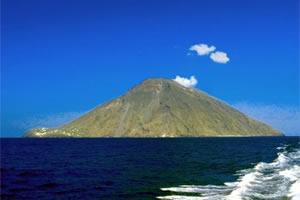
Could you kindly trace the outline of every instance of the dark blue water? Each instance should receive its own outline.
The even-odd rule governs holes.
[[[161,188],[176,187],[182,185],[196,185],[200,186],[211,185],[223,185],[227,182],[236,182],[241,175],[236,173],[244,169],[253,169],[259,162],[271,163],[278,158],[278,154],[283,147],[288,152],[299,147],[299,137],[265,137],[260,138],[197,138],[141,139],[31,139],[27,138],[13,139],[1,139],[1,199],[81,199],[153,199],[160,197],[174,195],[174,190],[161,190]]]

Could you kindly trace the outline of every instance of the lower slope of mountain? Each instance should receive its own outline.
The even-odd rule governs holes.
[[[172,80],[162,79],[149,79],[130,90],[127,94],[98,107],[79,118],[61,127],[52,129],[42,128],[33,129],[26,134],[26,136],[33,137],[187,137],[210,136],[278,136],[282,135],[280,132],[263,123],[250,118],[219,100],[199,90],[185,87]]]

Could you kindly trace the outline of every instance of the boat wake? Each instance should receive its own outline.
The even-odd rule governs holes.
[[[281,199],[300,200],[300,147],[291,151],[287,151],[287,146],[277,148],[279,151],[277,158],[271,163],[259,162],[254,168],[242,170],[236,174],[240,177],[234,182],[227,182],[222,185],[181,185],[177,187],[161,188],[162,191],[166,191],[174,193],[173,195],[163,196],[156,197],[159,199],[180,200],[249,200],[268,199],[277,200]]]

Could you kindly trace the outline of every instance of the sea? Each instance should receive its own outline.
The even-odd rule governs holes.
[[[139,200],[150,199],[189,200],[263,200],[268,199],[277,200],[300,200],[300,137],[256,137],[234,138],[226,138],[135,138],[62,139],[14,138],[1,138],[1,200],[8,200],[20,199],[25,200],[69,200],[73,199],[94,200],[106,199],[111,200],[134,199]]]

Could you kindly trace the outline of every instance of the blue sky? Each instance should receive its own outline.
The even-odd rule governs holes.
[[[147,78],[154,77],[174,78],[178,75],[184,77],[195,76],[198,82],[196,87],[209,93],[250,114],[255,110],[259,113],[266,113],[266,108],[272,114],[264,116],[262,120],[269,122],[273,117],[284,116],[283,120],[279,119],[271,125],[281,127],[280,123],[293,121],[293,125],[283,129],[291,134],[300,134],[300,129],[296,122],[300,119],[299,110],[299,0],[284,1],[280,0],[247,0],[243,1],[223,0],[210,1],[188,0],[184,1],[132,0],[86,0],[82,1],[60,0],[2,0],[1,9],[1,136],[21,136],[25,129],[38,125],[56,125],[75,117],[106,101],[121,95],[133,86]],[[194,51],[189,51],[190,46],[201,43],[216,47],[216,51],[226,52],[231,61],[224,64],[213,62],[209,55],[200,56]],[[260,114],[253,114],[257,118],[262,118]]]

